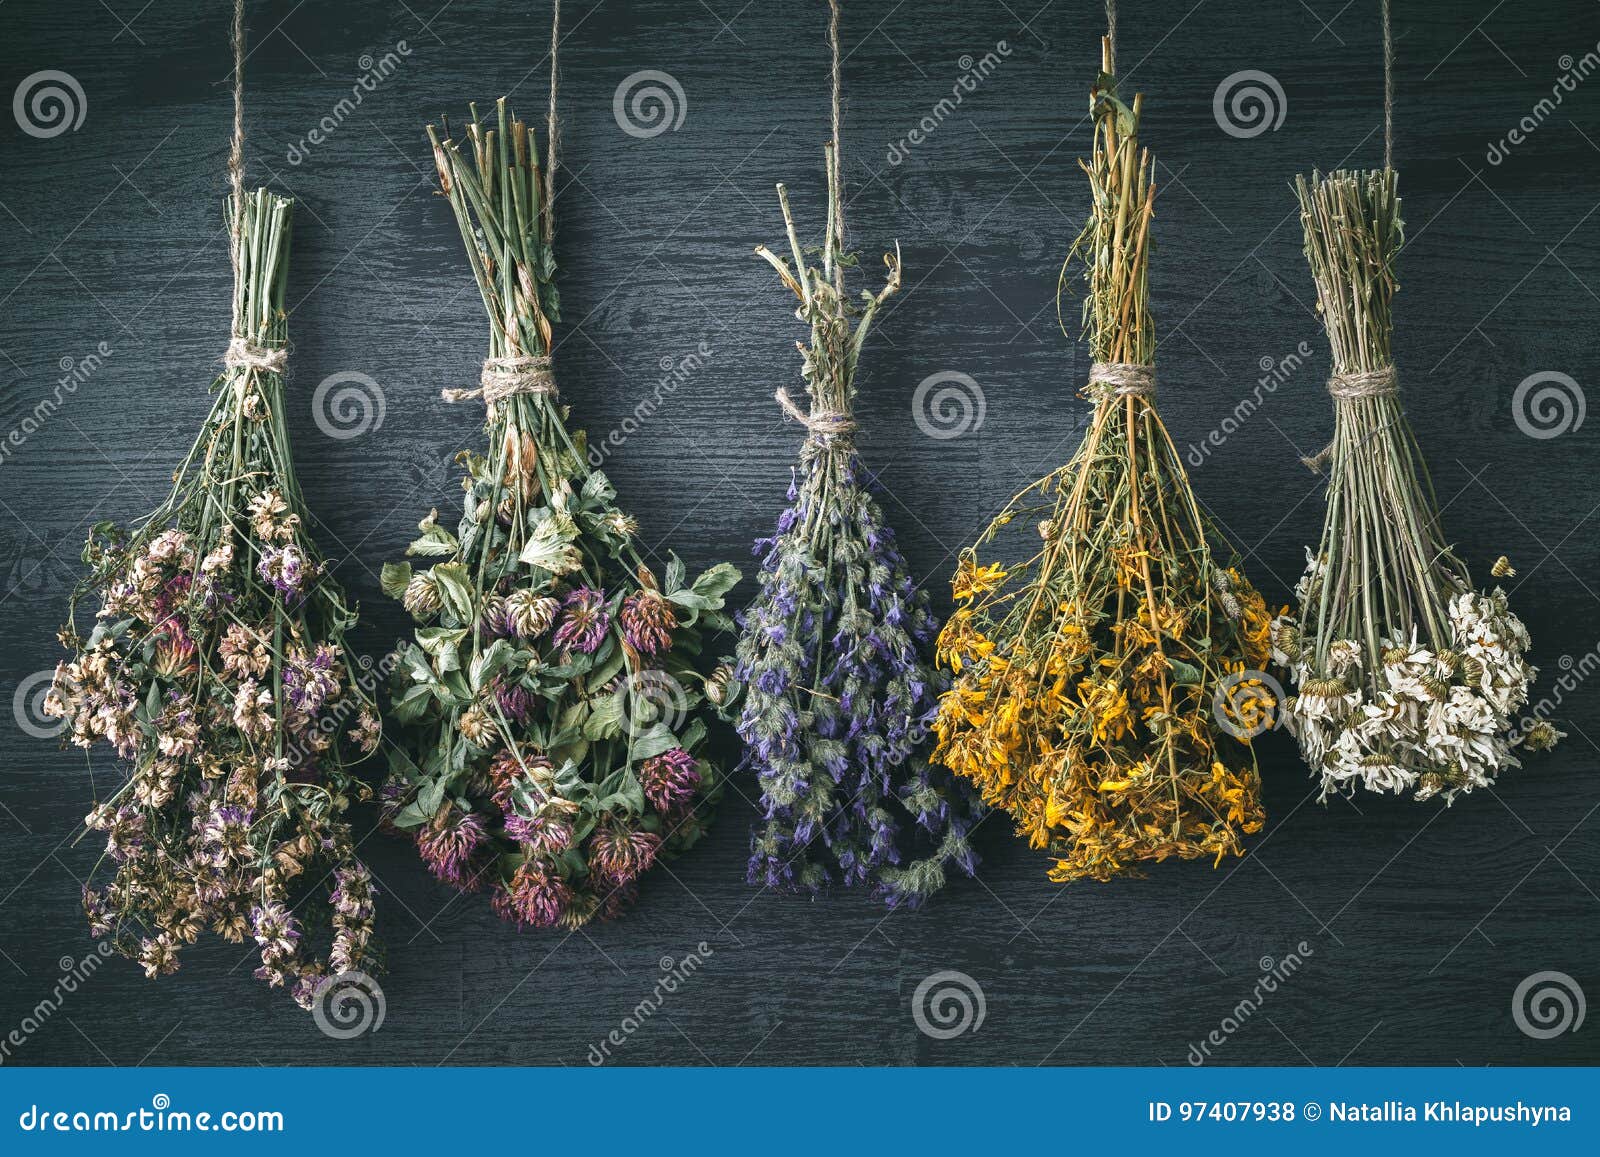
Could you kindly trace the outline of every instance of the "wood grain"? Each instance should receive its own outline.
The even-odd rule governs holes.
[[[1599,685],[1562,693],[1567,745],[1449,810],[1368,799],[1320,806],[1285,736],[1260,742],[1272,826],[1240,863],[1163,865],[1144,880],[1057,888],[997,817],[981,828],[982,882],[957,883],[924,912],[891,914],[853,894],[812,901],[756,893],[742,882],[752,784],[736,784],[707,843],[652,881],[629,919],[572,936],[519,934],[427,878],[408,848],[374,835],[363,846],[383,884],[387,1017],[380,1032],[338,1043],[254,980],[240,950],[204,941],[176,977],[149,984],[124,961],[105,966],[9,1058],[8,1064],[579,1064],[635,1011],[668,959],[710,947],[696,975],[611,1053],[620,1064],[1179,1064],[1252,990],[1262,963],[1308,945],[1303,967],[1214,1052],[1221,1064],[1568,1064],[1600,1061],[1593,1031],[1535,1041],[1512,1022],[1512,991],[1530,973],[1560,969],[1600,996],[1600,789],[1595,778]],[[798,380],[791,307],[751,247],[778,239],[774,181],[788,181],[800,219],[820,232],[826,93],[822,4],[574,0],[563,62],[566,176],[560,193],[561,381],[577,418],[597,439],[621,425],[674,361],[706,342],[713,355],[607,462],[654,550],[676,549],[694,566],[747,554],[775,517],[798,441],[769,398]],[[228,118],[224,6],[186,0],[111,13],[93,0],[10,0],[0,12],[0,90],[43,68],[70,72],[88,98],[79,130],[39,140],[0,119],[0,426],[18,429],[73,360],[106,341],[106,364],[0,463],[0,693],[58,660],[54,636],[87,524],[149,510],[201,417],[223,344],[228,274],[219,223]],[[1083,216],[1086,93],[1098,55],[1099,5],[1014,3],[911,0],[845,6],[849,230],[868,267],[898,238],[908,285],[878,326],[861,378],[864,445],[911,558],[945,611],[951,555],[1013,491],[1069,454],[1082,424],[1083,349],[1055,323],[1057,267]],[[437,390],[472,378],[486,331],[446,208],[433,198],[422,124],[510,90],[525,115],[541,109],[544,6],[458,0],[431,17],[416,4],[252,2],[248,72],[249,176],[297,196],[291,411],[297,458],[324,548],[365,611],[357,643],[376,654],[405,628],[376,586],[379,563],[399,556],[416,520],[455,492],[450,456],[478,436],[473,407],[440,405]],[[1499,166],[1484,153],[1551,91],[1564,56],[1595,50],[1600,14],[1578,0],[1515,7],[1419,0],[1400,6],[1398,156],[1408,229],[1396,343],[1405,389],[1457,546],[1482,574],[1500,552],[1519,565],[1514,594],[1547,678],[1600,645],[1592,423],[1543,441],[1518,430],[1511,395],[1538,370],[1600,383],[1593,333],[1600,318],[1599,81],[1580,86]],[[1321,520],[1320,485],[1296,461],[1327,439],[1326,347],[1314,315],[1289,182],[1296,171],[1379,162],[1376,6],[1159,0],[1123,12],[1122,57],[1147,100],[1146,138],[1161,162],[1154,271],[1164,412],[1180,444],[1203,443],[1273,362],[1309,343],[1309,361],[1194,470],[1195,483],[1272,601],[1285,601]],[[0,747],[0,1034],[21,1022],[54,985],[61,959],[91,951],[76,896],[94,849],[72,840],[89,798],[115,769],[27,734],[5,717]],[[348,441],[322,435],[310,406],[315,385],[339,370],[369,374],[385,393],[382,428]],[[918,382],[943,370],[969,374],[985,393],[984,425],[950,441],[921,434],[910,405]],[[1282,128],[1243,140],[1222,132],[1211,105],[1219,81],[1246,68],[1271,73],[1288,102]],[[688,100],[682,127],[645,140],[621,132],[611,105],[623,78],[647,68],[674,75]],[[945,1041],[918,1031],[911,1004],[919,982],[944,969],[968,973],[985,994],[982,1027]],[[298,165],[287,154],[355,83],[363,53],[380,57],[404,39],[410,55]],[[1009,55],[901,164],[886,154],[1000,38]]]

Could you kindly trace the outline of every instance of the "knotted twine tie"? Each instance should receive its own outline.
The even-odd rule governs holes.
[[[247,338],[235,335],[231,340],[223,358],[225,368],[230,370],[239,369],[252,369],[279,374],[283,373],[286,366],[288,352],[286,347],[268,347],[255,344]]]
[[[1335,400],[1336,405],[1345,401],[1398,395],[1398,383],[1395,367],[1391,365],[1373,370],[1335,374],[1327,383],[1328,392]],[[1332,456],[1334,446],[1331,442],[1314,456],[1304,457],[1300,460],[1310,470],[1318,473]]]
[[[805,426],[811,438],[823,444],[831,444],[837,439],[847,439],[857,428],[857,424],[849,414],[841,411],[822,410],[807,412],[798,407],[784,389],[779,388],[773,396],[787,416]]]
[[[1097,362],[1091,364],[1086,393],[1097,402],[1117,397],[1150,397],[1156,393],[1156,375],[1154,366],[1120,362]]]
[[[440,393],[444,401],[453,403],[481,397],[487,407],[503,399],[518,394],[534,394],[554,397],[558,393],[552,371],[552,361],[548,355],[518,355],[485,359],[483,363],[479,386],[475,388],[447,388]]]

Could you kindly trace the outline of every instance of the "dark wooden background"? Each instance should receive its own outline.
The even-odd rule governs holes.
[[[743,879],[751,784],[738,784],[707,843],[650,881],[630,918],[574,935],[520,934],[428,878],[407,847],[375,834],[363,847],[381,880],[387,1016],[380,1032],[340,1043],[251,977],[242,952],[208,938],[160,983],[113,961],[32,1034],[10,1064],[581,1063],[655,986],[659,960],[709,944],[704,968],[614,1054],[621,1063],[1182,1063],[1255,984],[1260,961],[1309,944],[1307,964],[1215,1053],[1223,1064],[1574,1063],[1600,1060],[1596,1027],[1535,1041],[1512,1022],[1512,991],[1530,973],[1559,969],[1600,997],[1599,684],[1564,695],[1565,747],[1450,809],[1374,799],[1321,806],[1284,735],[1261,742],[1271,823],[1244,861],[1161,865],[1147,879],[1058,889],[998,819],[980,832],[985,869],[922,912],[890,914],[854,893],[810,901],[749,890]],[[607,467],[658,549],[670,544],[696,566],[747,554],[776,515],[798,440],[769,399],[776,385],[797,383],[792,307],[751,246],[781,240],[773,182],[788,181],[804,225],[818,233],[827,83],[822,2],[567,0],[560,222],[562,388],[594,437],[616,428],[674,360],[706,342],[714,354]],[[150,510],[201,417],[226,333],[227,260],[220,215],[229,113],[226,3],[11,0],[0,9],[0,97],[44,68],[75,76],[88,102],[78,130],[38,140],[0,116],[0,426],[18,430],[72,359],[108,343],[106,364],[0,464],[0,694],[57,661],[54,637],[87,523]],[[1086,93],[1096,67],[1101,5],[1065,0],[846,0],[849,225],[868,267],[898,238],[908,285],[880,322],[861,377],[865,454],[882,471],[887,507],[942,613],[953,552],[1024,481],[1062,462],[1081,430],[1084,351],[1055,326],[1056,270],[1085,210]],[[433,196],[423,123],[509,91],[526,117],[543,117],[547,7],[482,0],[249,4],[249,176],[298,198],[292,278],[292,436],[321,541],[365,612],[356,644],[377,655],[405,626],[377,589],[379,562],[399,557],[415,521],[455,490],[449,456],[478,437],[475,407],[440,405],[437,390],[472,378],[487,332],[446,207]],[[1594,336],[1600,317],[1600,78],[1581,82],[1502,165],[1485,154],[1600,42],[1600,9],[1586,0],[1398,2],[1398,159],[1409,229],[1395,343],[1414,422],[1433,465],[1450,532],[1481,577],[1499,552],[1518,563],[1514,600],[1533,631],[1542,689],[1599,642],[1594,422],[1550,440],[1522,434],[1510,399],[1527,375],[1558,370],[1586,388],[1600,380]],[[1326,345],[1313,314],[1290,183],[1296,171],[1380,162],[1380,84],[1375,1],[1129,0],[1121,17],[1124,72],[1147,96],[1147,141],[1161,161],[1154,279],[1165,414],[1179,443],[1199,442],[1252,390],[1261,366],[1310,343],[1311,359],[1193,473],[1196,489],[1236,539],[1270,602],[1285,602],[1321,520],[1320,485],[1296,460],[1327,436]],[[61,959],[91,950],[76,896],[95,852],[74,827],[113,765],[29,736],[6,715],[0,741],[0,1035],[55,985]],[[982,428],[950,441],[924,437],[911,416],[914,387],[941,370],[971,374],[987,400]],[[968,973],[986,996],[982,1027],[944,1042],[918,1032],[910,1003],[919,981],[943,969]],[[611,103],[621,81],[645,68],[671,73],[688,102],[680,128],[643,140],[620,130]],[[311,411],[316,384],[343,370],[371,376],[385,397],[382,427],[347,441],[324,436]],[[1269,72],[1286,94],[1282,127],[1250,139],[1225,134],[1212,113],[1218,83],[1247,68]],[[404,39],[410,56],[299,165],[287,155],[362,72]],[[886,153],[1002,38],[1011,54],[902,164]]]

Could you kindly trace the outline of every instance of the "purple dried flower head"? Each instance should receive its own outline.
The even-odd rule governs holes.
[[[296,710],[308,715],[314,715],[331,699],[338,695],[340,688],[334,672],[338,655],[338,649],[324,643],[317,646],[313,653],[308,656],[302,647],[291,648],[282,678],[283,688],[290,703]]]
[[[291,988],[291,997],[299,1007],[308,1011],[315,1006],[317,992],[329,978],[319,973],[305,972],[300,974]]]
[[[98,939],[111,935],[115,923],[115,919],[101,893],[86,885],[82,890],[83,907],[89,923],[91,936]]]
[[[164,636],[156,647],[153,666],[156,672],[166,678],[175,680],[193,673],[197,663],[197,647],[184,630],[182,624],[174,617],[168,617],[159,627]]]
[[[638,652],[645,655],[657,655],[669,649],[672,642],[672,632],[679,624],[671,603],[656,590],[639,590],[628,596],[622,603],[618,615],[624,638]]]
[[[493,689],[497,704],[507,718],[518,723],[525,723],[532,709],[533,697],[527,690],[518,684],[508,684],[497,678],[494,683]]]
[[[146,830],[144,812],[131,805],[124,805],[117,810],[110,826],[106,829],[108,834],[106,850],[117,862],[125,861],[142,850]]]
[[[675,747],[657,756],[645,760],[641,766],[640,779],[646,797],[659,811],[666,813],[689,804],[693,799],[701,783],[701,775],[694,757],[682,747]]]
[[[278,593],[287,601],[300,594],[307,582],[313,577],[314,567],[299,548],[291,543],[279,548],[269,548],[262,551],[257,571],[262,580],[271,584]]]
[[[293,955],[302,934],[297,921],[284,905],[275,901],[269,901],[253,908],[250,917],[251,931],[265,957],[269,953],[281,956]]]
[[[515,810],[514,793],[519,789],[546,787],[554,778],[553,766],[547,757],[537,752],[525,752],[520,755],[507,748],[494,757],[487,769],[491,799],[502,812],[509,815]]]
[[[159,593],[152,603],[152,608],[157,618],[168,616],[174,608],[183,602],[190,589],[191,579],[188,574],[177,574],[162,585]]]
[[[392,835],[401,834],[399,829],[394,826],[394,819],[409,800],[411,788],[402,778],[393,777],[386,780],[379,789],[378,802],[379,828],[387,834]]]
[[[532,855],[556,855],[568,849],[572,844],[574,832],[569,823],[546,816],[539,816],[531,818],[516,814],[507,815],[504,826],[507,837],[523,845],[525,851]]]
[[[590,838],[587,847],[587,860],[592,871],[605,883],[613,887],[627,884],[651,866],[662,841],[659,835],[632,828],[621,822],[602,822]]]
[[[370,873],[365,866],[356,861],[352,866],[339,868],[335,873],[335,886],[329,897],[329,903],[337,914],[345,921],[363,921],[371,919],[375,910],[373,901],[376,891],[372,886]]]
[[[579,587],[568,593],[562,601],[562,617],[554,636],[554,642],[559,647],[568,648],[583,653],[594,653],[604,639],[609,625],[609,616],[606,610],[604,592],[593,588]]]
[[[483,819],[475,812],[464,812],[452,805],[416,834],[416,841],[423,860],[436,877],[445,882],[466,890],[474,889],[478,882],[478,874],[472,863],[475,854],[488,838]]]
[[[562,877],[548,868],[542,861],[531,859],[518,866],[510,881],[497,886],[492,899],[492,907],[502,918],[517,924],[543,928],[555,926],[572,898],[571,889]]]
[[[479,622],[483,633],[490,638],[510,637],[515,634],[514,627],[511,623],[505,598],[497,595],[491,595],[485,602],[479,616]]]

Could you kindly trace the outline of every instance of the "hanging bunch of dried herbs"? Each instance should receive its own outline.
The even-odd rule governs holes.
[[[606,475],[588,468],[582,431],[569,431],[550,368],[551,324],[557,317],[550,196],[553,153],[541,174],[534,133],[499,101],[493,126],[473,115],[464,143],[430,129],[441,189],[454,211],[490,322],[490,346],[479,390],[446,392],[449,399],[481,395],[487,410],[485,452],[464,452],[462,516],[453,534],[430,513],[408,552],[430,563],[385,565],[382,584],[420,624],[394,675],[392,713],[404,736],[384,792],[386,821],[411,836],[434,875],[464,890],[487,888],[495,911],[519,925],[572,927],[617,914],[632,898],[644,871],[699,839],[718,790],[718,770],[699,753],[706,727],[695,713],[706,697],[699,663],[703,628],[732,626],[720,610],[739,573],[724,563],[690,581],[675,555],[659,577],[645,564],[635,543],[636,523],[618,507]]]
[[[742,694],[736,722],[761,788],[763,819],[753,834],[748,880],[771,887],[814,891],[832,884],[868,886],[892,905],[916,905],[943,886],[947,862],[970,874],[976,867],[968,836],[980,808],[968,786],[927,761],[924,751],[942,682],[924,657],[936,631],[924,591],[913,581],[854,444],[854,376],[863,344],[879,307],[900,285],[899,253],[885,258],[889,276],[880,292],[862,291],[858,304],[846,294],[845,274],[857,261],[844,247],[837,140],[825,148],[829,195],[828,229],[816,266],[799,243],[784,185],[777,188],[794,265],[762,246],[756,249],[800,302],[796,315],[811,328],[810,346],[798,342],[810,408],[803,413],[781,389],[777,400],[809,430],[776,532],[755,546],[762,559],[759,594],[742,615],[733,689]]]
[[[1395,265],[1403,234],[1395,171],[1387,169],[1312,175],[1297,182],[1307,254],[1332,351],[1335,430],[1332,445],[1311,464],[1329,461],[1328,504],[1321,543],[1296,589],[1299,615],[1274,621],[1274,657],[1289,669],[1297,691],[1285,715],[1326,795],[1356,789],[1446,799],[1493,783],[1502,769],[1520,766],[1513,747],[1548,748],[1560,735],[1544,720],[1513,736],[1512,721],[1536,673],[1524,658],[1529,636],[1499,587],[1487,595],[1473,588],[1465,565],[1444,540],[1437,504],[1419,447],[1401,405],[1391,347]],[[1513,573],[1503,558],[1493,569],[1497,577]]]
[[[105,741],[129,767],[128,777],[91,811],[86,825],[106,836],[106,851],[83,894],[92,929],[155,977],[177,969],[180,950],[209,928],[233,943],[255,940],[262,960],[256,974],[309,1008],[325,977],[371,967],[374,889],[343,816],[348,804],[369,794],[349,765],[377,747],[380,726],[365,679],[349,662],[343,639],[356,618],[306,532],[304,507],[293,469],[284,412],[285,308],[292,203],[263,189],[240,194],[237,187],[227,206],[234,267],[233,330],[215,402],[163,505],[133,529],[98,523],[83,554],[92,571],[75,593],[62,641],[76,655],[59,668],[49,707],[69,721],[71,741],[84,749]],[[75,610],[90,595],[100,602],[91,632],[80,635]]]
[[[959,561],[953,585],[957,608],[940,634],[938,657],[955,675],[938,717],[936,757],[980,786],[985,801],[1009,810],[1032,845],[1050,852],[1056,881],[1109,878],[1148,861],[1242,853],[1242,838],[1264,822],[1253,755],[1235,736],[1248,736],[1275,705],[1253,670],[1267,661],[1269,621],[1262,599],[1234,565],[1219,566],[1212,554],[1220,539],[1198,506],[1182,463],[1154,406],[1154,351],[1147,276],[1154,194],[1151,157],[1137,144],[1142,100],[1126,105],[1116,97],[1110,38],[1091,98],[1094,131],[1090,220],[1073,248],[1087,268],[1083,323],[1094,362],[1087,392],[1095,407],[1084,440],[1070,463],[1019,493]],[[1021,561],[990,559],[1008,550]]]

